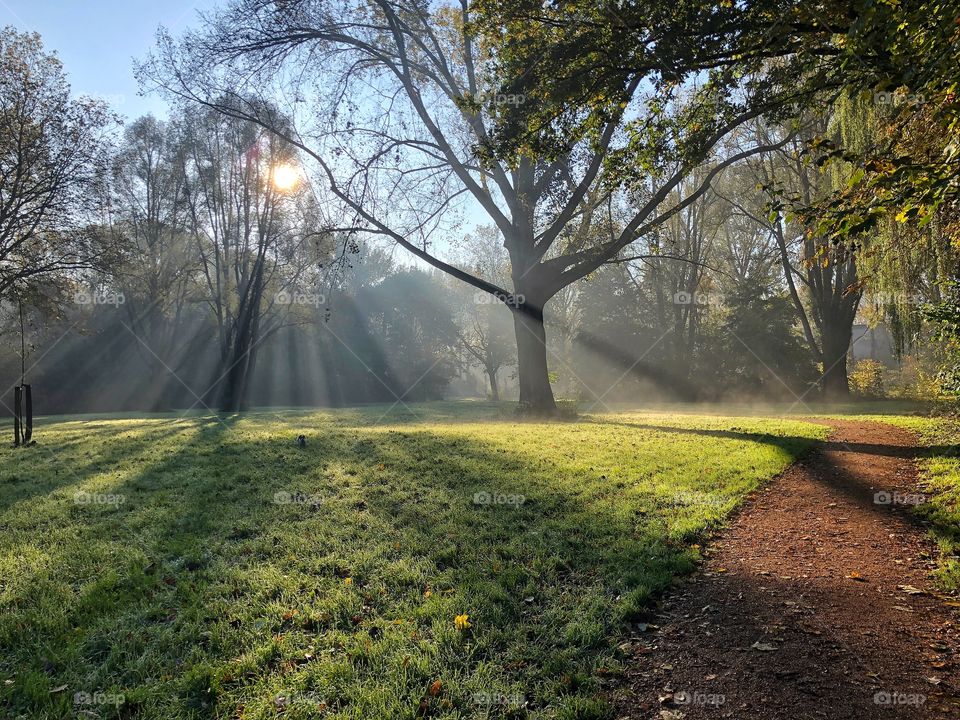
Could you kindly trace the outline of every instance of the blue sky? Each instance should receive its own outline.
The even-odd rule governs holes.
[[[11,25],[18,29],[40,32],[47,50],[55,50],[63,63],[75,93],[104,97],[115,111],[132,118],[150,112],[160,116],[166,115],[163,102],[158,97],[139,97],[137,84],[132,74],[132,57],[142,58],[152,47],[157,26],[162,25],[176,32],[196,22],[198,9],[209,8],[216,4],[215,0],[0,0],[0,26]]]
[[[0,0],[0,26],[11,25],[18,29],[40,32],[47,51],[54,50],[62,62],[75,94],[100,97],[107,101],[113,110],[131,120],[148,113],[163,118],[167,115],[165,102],[156,95],[141,97],[132,69],[133,58],[142,58],[153,48],[157,27],[162,25],[176,35],[197,24],[198,11],[212,9],[223,0]],[[490,221],[476,204],[468,201],[465,211],[466,225],[472,225]],[[397,259],[419,262],[401,254]],[[445,249],[447,245],[441,239],[438,244]]]

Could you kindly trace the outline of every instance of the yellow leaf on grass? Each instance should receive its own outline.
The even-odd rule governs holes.
[[[459,631],[464,631],[472,627],[472,623],[470,623],[468,614],[464,614],[455,616],[455,626]]]

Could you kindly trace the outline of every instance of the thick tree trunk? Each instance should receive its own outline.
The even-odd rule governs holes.
[[[556,405],[549,380],[545,331],[542,313],[532,310],[528,305],[523,305],[513,311],[518,354],[518,367],[520,403],[535,413],[549,415],[556,411]]]
[[[236,347],[229,363],[219,404],[221,412],[237,412],[243,409],[247,387],[247,383],[249,364],[249,355],[245,346],[241,347]]]
[[[849,389],[847,369],[847,354],[852,337],[852,325],[848,322],[834,328],[824,328],[824,334],[822,343],[823,367],[824,371],[821,382],[824,398],[830,400],[842,400],[849,397]]]
[[[497,375],[497,369],[488,367],[486,370],[489,380],[491,392],[491,399],[497,403],[500,399]]]

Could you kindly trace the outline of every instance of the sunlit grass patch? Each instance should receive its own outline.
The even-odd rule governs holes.
[[[960,590],[960,421],[947,417],[891,416],[877,416],[877,420],[899,426],[917,433],[924,450],[919,464],[922,476],[922,486],[925,502],[916,507],[915,512],[930,523],[930,531],[940,549],[939,566],[936,573],[938,581],[945,589],[955,591]]]
[[[643,618],[652,598],[698,561],[698,544],[742,498],[825,434],[825,428],[795,421],[621,413],[556,423],[512,421],[497,405],[448,404],[320,412],[262,412],[224,418],[65,421],[40,426],[37,448],[1,450],[0,493],[0,709],[15,717],[59,718],[87,710],[101,717],[185,718],[244,717],[412,718],[417,717],[603,717],[606,711],[596,698],[603,678],[617,672],[616,642],[627,621]],[[300,432],[308,437],[305,450],[293,443]]]

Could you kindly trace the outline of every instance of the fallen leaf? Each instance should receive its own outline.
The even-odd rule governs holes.
[[[50,690],[50,694],[53,694],[62,692],[68,688],[68,684],[64,684],[56,687]]]
[[[769,643],[763,643],[757,640],[751,647],[759,651],[775,651],[779,649],[777,647]]]
[[[435,697],[439,694],[442,687],[442,682],[438,679],[432,683],[429,687],[428,691],[429,695]]]

